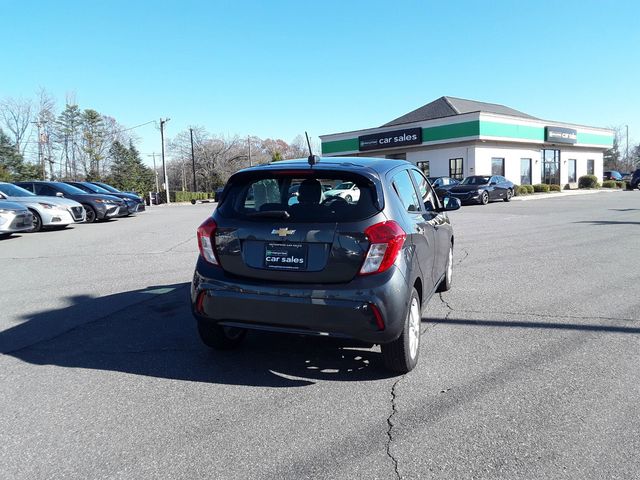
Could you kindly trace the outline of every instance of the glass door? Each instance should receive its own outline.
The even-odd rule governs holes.
[[[560,150],[546,149],[542,149],[542,164],[541,179],[543,184],[560,184],[560,172],[559,168],[560,162]]]

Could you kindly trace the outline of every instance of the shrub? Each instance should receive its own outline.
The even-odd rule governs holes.
[[[549,189],[549,185],[545,184],[537,184],[532,186],[535,192],[542,192],[544,193],[549,192],[550,188]]]
[[[528,195],[530,193],[529,192],[525,185],[515,186],[515,195],[518,196]]]
[[[533,194],[535,190],[534,189],[533,185],[527,185],[525,186],[529,194]]]
[[[560,185],[552,184],[553,185],[549,185],[549,191],[556,192],[560,192],[561,190],[561,189]]]
[[[628,188],[627,187],[627,183],[624,181],[616,181],[616,184],[617,188],[624,189]]]
[[[580,177],[578,183],[578,187],[581,189],[596,189],[601,187],[596,176],[594,175],[586,175]]]
[[[215,196],[213,193],[205,192],[192,192],[174,191],[170,191],[170,198],[171,202],[188,202],[198,200],[211,199]],[[166,203],[166,192],[159,192],[159,196],[161,203]]]
[[[612,180],[607,180],[602,183],[602,187],[605,188],[617,188],[616,182]]]
[[[563,190],[571,190],[571,186],[570,184],[566,184],[563,188]]]

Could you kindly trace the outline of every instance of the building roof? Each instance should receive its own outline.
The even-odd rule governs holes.
[[[417,109],[399,117],[383,125],[385,127],[423,121],[475,112],[485,112],[524,118],[531,119],[537,119],[537,118],[527,114],[503,105],[470,100],[453,97],[443,96]]]

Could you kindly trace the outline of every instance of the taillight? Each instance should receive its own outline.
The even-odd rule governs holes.
[[[361,275],[365,275],[384,272],[390,268],[395,262],[406,238],[406,234],[396,222],[391,220],[379,223],[366,228],[364,233],[371,242],[365,259],[359,273]]]
[[[213,219],[210,217],[202,223],[197,230],[197,234],[198,244],[201,256],[208,262],[214,265],[219,265],[214,249],[215,236],[217,225]]]

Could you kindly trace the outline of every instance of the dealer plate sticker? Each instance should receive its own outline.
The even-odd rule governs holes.
[[[306,270],[307,266],[307,245],[296,243],[268,243],[265,248],[265,267],[269,269],[288,270],[296,270],[294,271]]]

